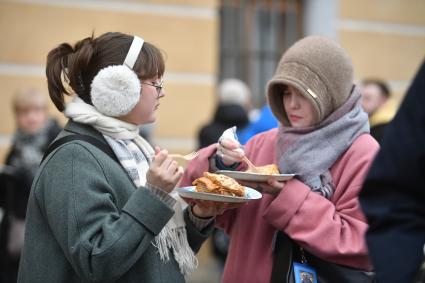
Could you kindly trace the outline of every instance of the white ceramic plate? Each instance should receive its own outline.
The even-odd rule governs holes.
[[[245,202],[262,198],[262,194],[254,189],[248,187],[244,187],[246,193],[245,197],[241,197],[221,195],[196,191],[195,186],[191,186],[187,187],[177,188],[177,191],[181,197],[206,200],[221,202]]]
[[[294,174],[277,174],[271,175],[256,173],[251,173],[247,172],[237,171],[220,170],[214,173],[221,174],[222,174],[233,178],[237,180],[247,181],[258,182],[267,182],[267,181],[270,176],[274,176],[279,181],[283,181],[291,179],[296,175]]]

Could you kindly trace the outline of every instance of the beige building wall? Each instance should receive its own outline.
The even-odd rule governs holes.
[[[303,0],[303,8],[304,16],[303,27],[305,35],[319,34],[328,36],[337,40],[349,53],[352,58],[355,70],[355,79],[359,81],[367,77],[378,78],[388,81],[396,100],[400,101],[404,95],[412,78],[425,56],[425,1],[421,0]]]
[[[339,0],[337,27],[337,35],[341,44],[347,49],[353,60],[356,78],[360,80],[366,77],[380,78],[388,81],[394,95],[398,101],[402,99],[412,79],[425,57],[425,1],[419,0]]]
[[[218,66],[218,23],[217,0],[187,0],[103,1],[99,0],[87,1],[22,0],[8,1],[0,0],[0,32],[1,38],[0,55],[0,159],[4,161],[4,151],[8,146],[15,126],[11,106],[11,98],[17,89],[36,86],[47,94],[47,89],[44,71],[47,52],[62,42],[73,42],[88,36],[93,32],[98,35],[108,31],[120,31],[125,33],[141,35],[145,40],[156,45],[166,53],[166,72],[164,76],[166,96],[163,100],[157,114],[157,122],[154,128],[154,142],[172,151],[186,152],[195,146],[194,136],[200,125],[208,120],[213,110],[215,99],[214,93]],[[64,123],[66,119],[51,105],[51,113]]]
[[[166,96],[159,109],[153,137],[155,143],[172,151],[184,152],[192,150],[196,145],[196,133],[199,127],[209,119],[212,114],[215,102],[215,89],[219,58],[219,20],[218,16],[219,0],[93,0],[89,1],[77,0],[0,0],[0,33],[2,40],[0,47],[0,160],[2,160],[14,129],[14,123],[10,105],[11,98],[16,89],[36,86],[47,92],[44,73],[45,59],[49,50],[63,42],[73,42],[89,35],[94,31],[97,35],[107,31],[119,31],[140,35],[161,48],[167,55],[165,76]],[[425,0],[305,0],[303,5],[307,19],[316,18],[312,24],[316,29],[322,27],[326,30],[317,30],[334,37],[348,50],[354,61],[356,79],[372,76],[388,80],[396,96],[400,101],[425,54]],[[51,113],[64,122],[63,116],[51,106]]]

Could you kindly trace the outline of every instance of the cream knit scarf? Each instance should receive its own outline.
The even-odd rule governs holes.
[[[150,144],[139,135],[139,129],[137,125],[132,124],[101,114],[92,106],[86,103],[76,95],[72,102],[68,103],[64,112],[65,116],[76,122],[90,125],[103,134],[106,140],[111,147],[135,185],[137,187],[146,185],[146,175],[150,164],[154,155],[154,151]],[[172,249],[175,259],[179,265],[181,273],[185,276],[192,272],[197,267],[198,261],[187,241],[187,233],[185,227],[185,222],[183,216],[183,208],[185,204],[175,191],[169,195],[177,200],[173,208],[175,212],[173,216],[156,237],[154,246],[157,247],[162,261],[166,262],[170,259],[169,250]],[[135,148],[140,150],[142,154],[137,154],[145,160],[139,161],[135,160],[134,155],[131,155]],[[124,154],[126,156],[134,156],[130,159],[123,159]],[[119,149],[124,147],[124,151]],[[136,167],[136,173],[133,171]]]

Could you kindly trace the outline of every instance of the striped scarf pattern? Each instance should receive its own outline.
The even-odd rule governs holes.
[[[142,186],[146,184],[146,173],[149,168],[150,161],[153,155],[153,151],[147,150],[141,150],[135,143],[130,140],[117,140],[113,139],[109,136],[103,135],[105,139],[111,147],[121,164],[123,166],[136,187]]]

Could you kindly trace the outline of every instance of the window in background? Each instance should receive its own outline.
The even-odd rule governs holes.
[[[220,81],[229,77],[239,78],[248,84],[252,92],[254,106],[258,107],[265,103],[264,91],[266,83],[272,76],[282,53],[300,37],[302,32],[301,23],[301,0],[221,0],[220,13],[220,72],[219,77]]]

